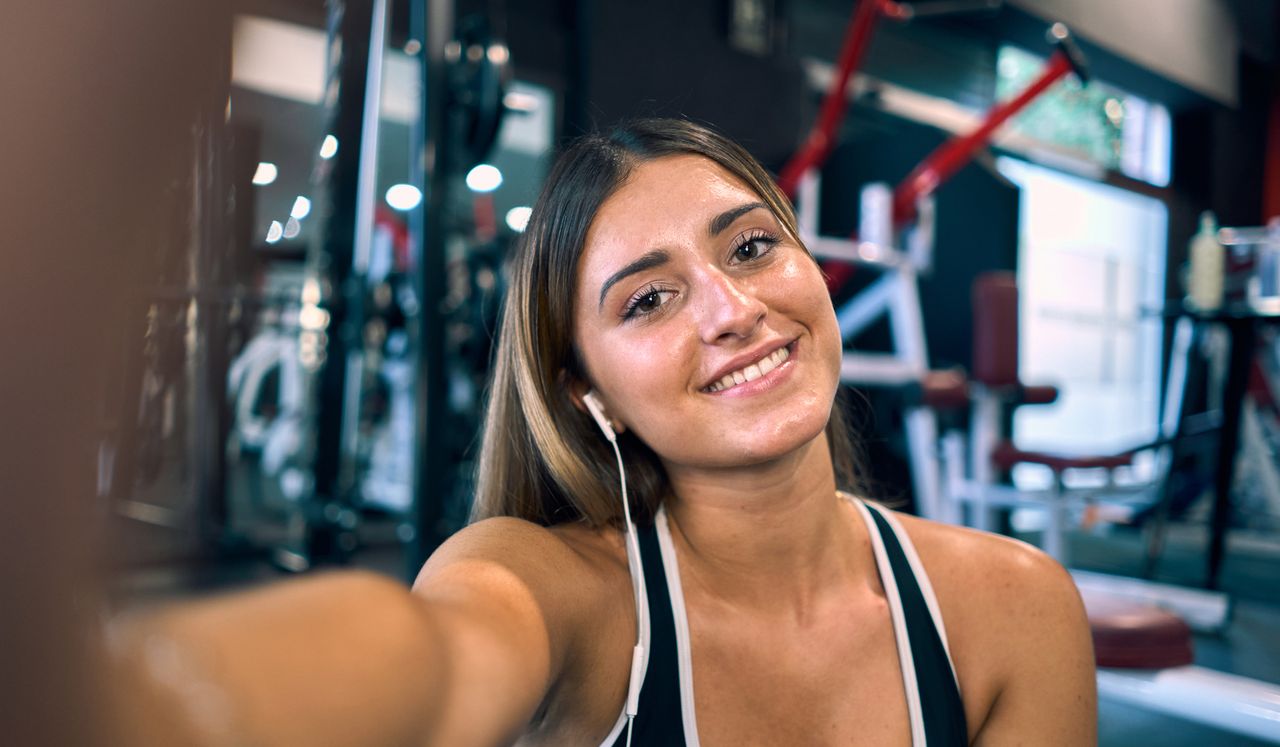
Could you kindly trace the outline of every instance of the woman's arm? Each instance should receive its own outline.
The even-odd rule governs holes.
[[[601,621],[601,604],[611,598],[598,570],[549,530],[518,519],[496,518],[473,525],[440,548],[425,565],[413,587],[414,595],[432,605],[449,642],[448,665],[451,673],[445,707],[436,733],[443,745],[486,745],[510,743],[526,727],[553,683],[561,678],[578,647],[592,638],[588,627]]]
[[[1032,744],[1050,746],[1096,745],[1097,739],[1097,700],[1095,663],[1090,630],[1081,598],[1069,574],[1058,563],[1037,550],[1025,546],[997,560],[1000,567],[991,577],[997,588],[996,606],[991,617],[994,664],[1001,673],[1001,684],[989,714],[974,743],[981,745]]]
[[[449,676],[444,655],[448,639],[429,606],[414,598],[404,586],[384,577],[362,572],[338,572],[273,584],[260,589],[175,605],[111,626],[107,640],[112,657],[108,681],[99,690],[112,696],[117,743],[131,745],[332,745],[429,745]]]
[[[509,743],[520,733],[563,667],[584,587],[570,583],[577,557],[549,531],[514,519],[481,522],[448,541],[428,562],[412,592],[396,582],[367,573],[335,573],[281,583],[250,592],[179,605],[118,627],[112,636],[115,682],[127,685],[115,694],[120,743],[144,745],[182,743],[205,745],[255,744],[266,747],[304,745],[447,745],[460,747]]]

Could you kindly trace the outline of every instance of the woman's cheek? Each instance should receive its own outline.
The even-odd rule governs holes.
[[[658,404],[671,395],[683,391],[684,387],[678,379],[684,367],[680,364],[683,356],[686,361],[689,355],[678,342],[665,335],[655,333],[638,338],[632,337],[621,340],[607,352],[608,379],[612,384],[614,399],[627,410],[635,410]]]

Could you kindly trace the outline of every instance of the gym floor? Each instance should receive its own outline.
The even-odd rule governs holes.
[[[1195,639],[1196,665],[1280,685],[1280,583],[1280,540],[1241,532],[1230,535],[1220,585],[1233,597],[1230,627],[1222,635],[1197,635]],[[170,563],[144,564],[120,576],[117,587],[124,604],[144,604],[247,586],[282,577],[282,573],[260,554],[215,564],[192,565],[200,570],[183,570]],[[1261,746],[1268,743],[1131,706],[1101,701],[1099,743],[1103,747],[1158,744],[1164,747],[1201,747],[1217,745]],[[1106,534],[1074,533],[1068,543],[1075,568],[1133,576],[1141,566],[1144,538],[1139,532],[1114,530]],[[1203,573],[1203,554],[1208,532],[1201,526],[1173,526],[1155,580],[1197,587]],[[387,544],[362,550],[353,558],[355,566],[403,579],[403,558],[397,545]],[[134,546],[158,547],[167,531],[132,522],[120,526]]]

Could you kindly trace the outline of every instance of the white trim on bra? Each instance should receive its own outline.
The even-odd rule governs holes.
[[[700,747],[697,728],[692,667],[691,645],[685,601],[681,583],[677,556],[671,536],[666,513],[664,507],[659,509],[656,518],[657,533],[673,610],[677,646],[682,718],[686,747]]]
[[[959,681],[950,649],[946,630],[938,601],[928,575],[909,536],[893,511],[873,504],[867,504],[874,507],[890,526],[898,540],[926,603],[935,628],[942,643],[953,678],[959,692]]]
[[[859,511],[871,541],[878,571],[891,614],[910,723],[912,743],[915,747],[922,747],[926,744],[922,709],[914,661],[898,586],[884,546],[883,540],[865,502],[856,499],[853,504]]]

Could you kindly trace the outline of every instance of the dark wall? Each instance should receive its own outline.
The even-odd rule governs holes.
[[[960,365],[970,368],[972,328],[969,292],[973,281],[982,271],[1015,269],[1017,257],[1019,190],[996,172],[989,159],[984,157],[965,167],[936,192],[936,234],[932,272],[920,279],[920,290],[931,366],[938,368]],[[823,235],[848,236],[857,229],[859,193],[864,184],[880,181],[896,185],[917,163],[947,138],[940,130],[861,107],[854,110],[842,141],[824,170],[820,224]],[[861,343],[874,346],[884,341],[873,339]],[[866,270],[858,274],[867,279],[874,274]],[[837,294],[838,301],[846,294]]]
[[[643,3],[621,2],[593,3],[583,0],[577,4],[578,43],[585,45],[580,58],[586,63],[581,111],[570,113],[569,132],[605,127],[625,118],[644,116],[682,116],[712,124],[742,144],[767,165],[778,167],[795,149],[812,121],[815,103],[807,91],[798,61],[784,51],[763,57],[741,52],[729,45],[726,16],[728,3],[684,0],[655,0]]]

